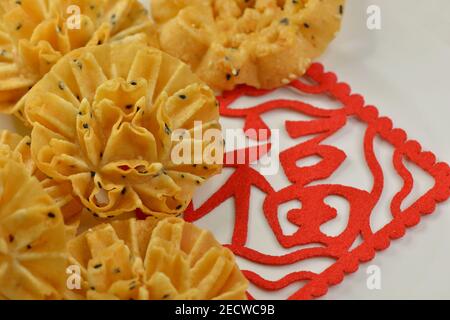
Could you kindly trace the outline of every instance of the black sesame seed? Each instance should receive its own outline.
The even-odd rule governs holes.
[[[28,250],[32,249],[32,248],[31,244],[28,244],[27,247]]]
[[[16,27],[16,29],[17,31],[21,29],[23,26],[23,25],[19,23]]]
[[[170,135],[172,132],[170,128],[166,123],[165,126],[165,133],[168,135]]]
[[[306,28],[310,28],[310,25],[308,23],[304,23],[304,27]]]
[[[125,106],[126,110],[127,108],[128,110],[133,108],[133,105],[131,104],[129,104]]]
[[[83,68],[83,65],[80,61],[76,60],[74,60],[75,63],[80,70],[84,69]]]
[[[183,94],[182,94],[178,96],[180,97],[179,98],[183,100],[187,99],[187,96]]]
[[[176,208],[176,210],[180,210],[183,206],[182,205],[178,205]]]
[[[84,122],[83,127],[84,129],[88,129],[89,127],[89,125],[85,123]]]
[[[14,242],[15,237],[11,234],[9,236],[9,241],[10,243]]]
[[[91,172],[91,177],[95,177],[96,176],[96,172],[92,171]]]
[[[344,7],[345,6],[341,5],[339,7],[339,14],[343,15],[344,13]]]
[[[102,267],[104,265],[100,264],[96,264],[94,267],[94,269],[98,269]]]
[[[136,81],[132,81],[129,83],[133,86],[136,86],[137,84],[137,82]]]
[[[52,212],[49,212],[48,215],[49,218],[53,219],[57,216]]]
[[[122,195],[125,195],[127,190],[126,188],[123,188],[121,192]]]
[[[290,23],[288,18],[284,18],[280,20],[280,24],[285,25],[289,25],[289,23]]]

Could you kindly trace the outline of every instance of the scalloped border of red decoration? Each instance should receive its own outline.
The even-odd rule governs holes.
[[[355,116],[364,123],[376,125],[377,134],[396,148],[403,151],[406,156],[415,164],[421,168],[435,179],[435,185],[399,216],[393,218],[391,222],[364,240],[364,242],[354,249],[341,257],[327,269],[312,279],[288,299],[313,299],[325,295],[330,287],[341,283],[346,275],[354,273],[358,270],[360,263],[370,262],[375,256],[377,251],[382,251],[388,248],[392,240],[398,239],[404,236],[408,228],[416,226],[421,220],[421,216],[428,215],[434,212],[437,204],[446,201],[450,196],[450,166],[443,162],[436,162],[436,156],[431,152],[423,151],[419,142],[412,140],[408,140],[406,132],[401,129],[394,128],[391,119],[380,116],[376,107],[371,105],[365,105],[362,95],[351,94],[351,88],[348,84],[338,81],[336,74],[324,71],[323,65],[316,63],[309,68],[306,75],[319,84],[314,87],[297,80],[288,85],[305,93],[317,94],[322,93],[330,93],[345,105],[347,116]],[[243,86],[219,96],[221,114],[225,117],[242,117],[246,114],[246,109],[227,109],[231,104],[242,96],[262,96],[274,90],[260,90]],[[274,290],[282,288],[293,283],[286,277],[273,283]],[[252,276],[256,282],[259,276],[250,272],[246,276]],[[401,192],[407,192],[406,197],[409,192],[403,188]],[[247,121],[249,113],[245,117]]]

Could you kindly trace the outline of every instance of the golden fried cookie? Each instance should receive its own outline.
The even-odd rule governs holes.
[[[29,93],[26,105],[26,117],[32,125],[32,156],[40,170],[57,181],[70,181],[75,193],[95,217],[110,218],[139,209],[148,215],[181,214],[190,202],[194,192],[205,180],[221,171],[221,165],[207,157],[207,150],[213,150],[212,154],[223,154],[222,140],[205,139],[201,132],[220,132],[219,116],[216,99],[212,91],[182,62],[156,49],[136,42],[124,44],[117,43],[78,49],[63,58]],[[180,144],[189,146],[192,153],[189,158],[194,162],[173,160],[174,151],[179,149]],[[200,150],[200,159],[194,153]]]
[[[0,148],[0,288],[0,297],[7,299],[57,299],[62,298],[61,292],[64,290],[66,281],[65,272],[67,265],[65,230],[62,214],[53,200],[44,190],[37,179],[31,176],[23,164],[15,160],[8,148],[3,145]]]
[[[150,0],[154,19],[159,27],[160,45],[161,49],[191,65],[199,77],[212,87],[219,90],[232,90],[236,85],[244,84],[259,88],[270,89],[282,86],[303,75],[313,59],[321,55],[340,28],[345,0],[300,0],[296,1],[276,0]]]
[[[149,18],[146,9],[136,0],[99,0],[1,0],[0,5],[0,112],[13,113],[22,118],[23,97],[32,86],[47,73],[60,58],[72,50],[88,45],[96,45],[111,41],[117,41],[129,37],[142,39],[151,45],[156,45],[157,41],[153,23]]]
[[[177,218],[169,218],[160,221],[150,218],[145,221],[127,220],[100,225],[72,240],[68,244],[71,264],[80,267],[82,278],[81,289],[72,292],[70,298],[102,300],[186,300],[203,300],[208,299],[229,300],[245,299],[248,283],[236,265],[234,255],[216,241],[210,232],[200,229]]]
[[[68,182],[58,182],[55,180],[48,177],[37,168],[31,156],[31,139],[27,136],[24,137],[18,134],[5,130],[0,131],[0,144],[8,146],[17,160],[25,166],[29,174],[37,178],[46,192],[53,198],[63,215],[66,226],[67,224],[68,233],[74,235],[79,224],[80,218],[83,208],[81,202],[73,194],[71,184]]]

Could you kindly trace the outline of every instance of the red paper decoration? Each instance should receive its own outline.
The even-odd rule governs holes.
[[[250,166],[248,161],[243,164],[225,164],[235,171],[228,180],[214,195],[198,208],[190,207],[185,215],[187,221],[194,222],[208,214],[226,200],[233,197],[235,201],[235,223],[232,241],[228,246],[236,255],[259,264],[276,266],[287,265],[315,257],[333,258],[336,262],[320,274],[302,271],[289,274],[277,281],[270,281],[249,270],[244,271],[249,280],[261,289],[276,291],[298,282],[307,282],[289,299],[310,299],[324,296],[329,287],[340,283],[345,275],[356,271],[360,263],[370,261],[376,253],[389,247],[390,241],[402,237],[407,229],[419,223],[422,215],[433,213],[437,203],[447,200],[450,195],[450,167],[444,163],[437,162],[433,153],[423,151],[418,141],[409,141],[404,130],[394,128],[389,118],[379,116],[377,109],[372,106],[366,106],[363,97],[352,93],[349,85],[338,82],[335,73],[325,73],[322,64],[313,64],[306,75],[315,84],[307,84],[297,79],[289,86],[303,93],[328,96],[342,103],[342,108],[332,110],[324,109],[302,102],[299,94],[299,101],[283,100],[274,100],[244,109],[231,109],[230,105],[242,96],[263,96],[271,92],[245,87],[240,87],[219,97],[221,113],[223,117],[245,118],[245,129],[270,129],[260,116],[275,109],[288,109],[313,117],[312,121],[286,121],[285,128],[292,139],[315,134],[311,139],[292,148],[280,152],[279,157],[285,174],[292,184],[283,190],[276,191],[261,174]],[[333,135],[345,126],[349,117],[354,117],[367,124],[366,136],[354,138],[363,139],[365,159],[374,179],[372,191],[367,191],[342,185],[327,184],[310,186],[310,184],[330,177],[341,165],[347,157],[345,153],[336,147],[325,144],[324,140]],[[317,243],[322,245],[317,248],[300,249],[284,256],[270,256],[249,248],[247,244],[249,209],[252,185],[266,193],[265,203],[260,207],[279,243],[285,248],[295,248],[302,245]],[[394,197],[391,204],[392,221],[375,233],[371,229],[369,219],[374,208],[379,201],[383,190],[383,170],[374,152],[374,137],[380,137],[395,148],[393,161],[396,172],[403,180],[403,187]],[[336,210],[324,202],[325,198],[334,195],[346,199],[350,205],[349,222],[344,232],[334,238],[320,232],[320,226],[336,217]],[[404,164],[406,158],[429,174],[436,181],[432,189],[403,211],[400,206],[413,189],[414,177]],[[292,235],[285,235],[278,219],[278,206],[292,200],[299,200],[303,207],[289,212],[287,219],[300,228]],[[296,162],[313,155],[319,156],[322,160],[313,166],[299,167]],[[358,236],[362,236],[363,242],[355,248],[350,249]]]

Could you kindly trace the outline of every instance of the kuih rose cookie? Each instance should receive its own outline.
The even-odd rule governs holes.
[[[245,84],[257,88],[272,89],[288,83],[304,74],[314,58],[322,54],[339,30],[344,9],[345,0],[301,0],[295,1],[273,0],[151,0],[152,14],[159,28],[160,47],[165,51],[189,64],[208,85],[219,90],[232,90],[236,85]]]
[[[214,238],[211,233],[200,229],[179,219],[171,218],[160,221],[150,218],[145,221],[127,220],[100,225],[70,241],[68,245],[72,265],[80,267],[82,278],[82,288],[68,294],[68,298],[77,299],[112,300],[182,300],[203,300],[208,299],[229,300],[246,299],[247,281],[236,265],[234,256],[229,250],[222,247]]]
[[[1,145],[0,150],[0,286],[0,297],[4,299],[60,299],[66,283],[65,271],[67,264],[65,229],[63,217],[58,207],[53,200],[45,191],[37,179],[30,176],[26,168],[17,158],[17,154],[13,154],[8,147]]]
[[[48,177],[37,168],[31,156],[31,138],[27,136],[24,137],[18,134],[5,130],[0,132],[0,145],[8,146],[14,155],[18,162],[23,163],[29,173],[29,174],[37,178],[46,192],[52,197],[62,212],[67,229],[68,235],[72,236],[75,234],[79,224],[83,207],[78,198],[73,195],[71,184],[68,182],[59,182]]]
[[[130,36],[134,38],[139,37],[151,45],[156,45],[157,41],[153,24],[149,18],[146,9],[136,0],[103,0],[99,1],[87,0],[1,0],[0,5],[0,112],[13,113],[22,118],[23,97],[32,86],[47,73],[60,58],[72,50],[88,45],[95,45],[124,39]]]
[[[29,92],[26,107],[26,117],[33,127],[31,150],[37,167],[48,176],[60,182],[69,181],[75,193],[95,217],[110,218],[139,209],[149,215],[181,214],[191,201],[195,189],[207,179],[221,171],[221,164],[208,156],[207,150],[222,160],[223,143],[221,139],[205,139],[201,132],[220,132],[218,105],[213,92],[182,62],[156,49],[151,48],[139,42],[125,44],[117,43],[78,49],[61,59],[51,71]],[[182,143],[191,161],[174,161],[173,153]],[[200,150],[200,160],[195,152]]]

